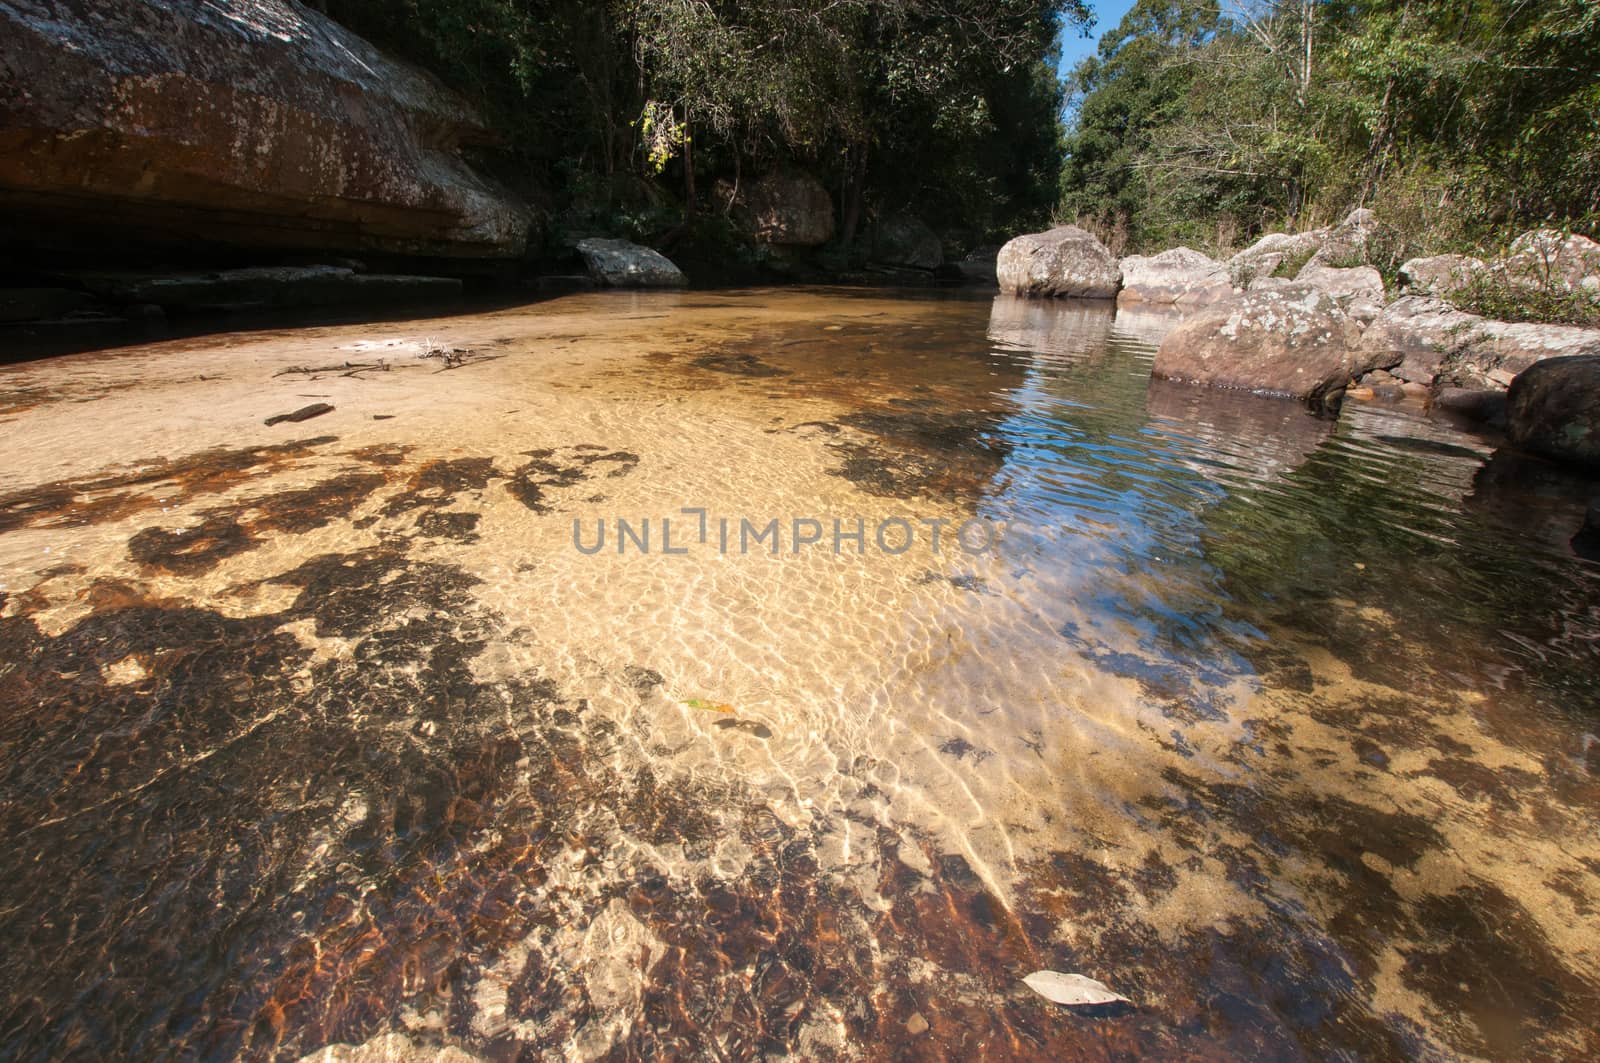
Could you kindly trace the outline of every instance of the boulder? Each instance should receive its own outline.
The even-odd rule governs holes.
[[[1507,395],[1507,435],[1514,444],[1544,456],[1600,470],[1600,355],[1550,358],[1527,368],[1514,379]]]
[[[1446,299],[1469,288],[1488,267],[1484,261],[1475,257],[1455,254],[1411,258],[1401,266],[1399,273],[1400,282],[1407,294],[1433,296]]]
[[[1600,244],[1581,235],[1567,234],[1551,229],[1541,229],[1520,235],[1511,245],[1505,257],[1496,267],[1496,275],[1512,287],[1565,294],[1580,293],[1600,304]]]
[[[930,228],[917,218],[904,214],[891,216],[879,222],[873,232],[873,259],[888,265],[933,270],[941,266],[944,262],[942,241]]]
[[[0,207],[21,239],[102,244],[107,240],[152,244],[386,252],[422,256],[507,258],[522,255],[530,222],[526,207],[472,170],[458,154],[462,145],[491,139],[483,122],[467,103],[428,74],[391,58],[330,19],[294,0],[141,0],[137,3],[61,0],[49,4],[0,2]]]
[[[1158,350],[1151,374],[1157,378],[1305,399],[1319,398],[1344,388],[1357,376],[1380,365],[1361,351],[1361,329],[1330,295],[1312,286],[1297,284],[1265,291],[1247,293],[1225,303],[1201,309],[1168,334]]]
[[[1287,262],[1294,267],[1296,271],[1313,257],[1328,237],[1330,229],[1318,229],[1296,234],[1274,233],[1265,235],[1249,247],[1235,254],[1227,263],[1230,278],[1236,287],[1247,287],[1256,279],[1270,276]]]
[[[1150,256],[1129,256],[1121,259],[1122,288],[1117,297],[1119,306],[1143,303],[1162,305],[1193,306],[1209,304],[1233,297],[1234,289],[1225,266],[1220,262],[1188,247],[1178,247]]]
[[[1430,397],[1430,406],[1435,409],[1443,410],[1475,422],[1481,422],[1497,427],[1504,427],[1506,422],[1507,401],[1506,392],[1497,390],[1469,389],[1450,387],[1444,387]]]
[[[773,245],[807,247],[821,246],[833,238],[835,231],[834,206],[829,192],[815,177],[799,171],[784,171],[764,175],[736,192],[728,186],[724,194],[732,197],[730,205],[735,219],[761,242]]]
[[[1388,305],[1368,329],[1362,346],[1375,359],[1394,358],[1393,374],[1405,380],[1478,390],[1505,389],[1515,376],[1533,364],[1547,358],[1600,353],[1600,330],[1567,326],[1499,322],[1461,311],[1441,300],[1420,296],[1405,296]]]
[[[609,287],[632,288],[668,288],[685,286],[688,280],[675,264],[655,250],[620,239],[587,238],[578,242],[576,247],[590,275],[596,282]]]
[[[997,284],[997,260],[1000,247],[988,246],[975,249],[953,265],[960,275],[963,281],[968,284],[993,286]]]
[[[1071,225],[1054,228],[1048,232],[1018,236],[1002,247],[996,263],[998,282],[1003,291],[1028,296],[1052,296],[1111,299],[1117,295],[1121,275],[1117,260],[1092,234]]]
[[[1375,213],[1368,208],[1357,208],[1349,213],[1339,224],[1326,231],[1326,235],[1306,265],[1327,268],[1347,268],[1369,264],[1378,225]]]
[[[1294,282],[1317,288],[1346,303],[1346,309],[1355,304],[1371,304],[1375,316],[1384,303],[1384,281],[1381,274],[1370,266],[1353,266],[1341,268],[1330,266],[1317,266],[1313,260],[1294,277]]]

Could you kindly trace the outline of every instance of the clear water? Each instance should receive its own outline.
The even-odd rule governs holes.
[[[438,321],[234,333],[0,368],[0,1054],[7,1058],[407,1058],[447,1051],[483,1058],[1588,1058],[1600,1053],[1600,684],[1600,569],[1572,539],[1596,482],[1518,457],[1406,406],[1348,403],[1337,420],[1280,402],[1148,383],[1153,346],[1172,322],[1084,304],[787,291],[582,297]],[[1131,998],[1131,1006],[1076,1012],[1043,1001],[1020,982],[1035,969],[1085,972]],[[781,544],[739,550],[739,523],[775,520]],[[650,553],[617,541],[617,518],[653,528]],[[316,401],[335,411],[298,424],[262,421]],[[816,520],[822,542],[793,546],[794,520]],[[428,347],[460,348],[460,367],[417,356]],[[682,554],[661,552],[664,517]]]

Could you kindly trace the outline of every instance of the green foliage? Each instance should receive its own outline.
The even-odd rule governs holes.
[[[1587,292],[1564,291],[1556,288],[1506,284],[1502,279],[1488,274],[1476,276],[1463,290],[1452,294],[1450,301],[1461,309],[1497,320],[1600,327],[1600,304]]]
[[[1135,244],[1147,249],[1179,242],[1215,245],[1273,228],[1301,228],[1336,220],[1356,205],[1372,206],[1394,229],[1379,249],[1386,256],[1471,248],[1512,230],[1553,222],[1591,229],[1600,219],[1600,4],[1587,0],[1361,0],[1263,0],[1221,8],[1208,0],[1139,0],[1116,31],[1075,72],[1062,190],[1063,214],[1124,216]]]
[[[1061,92],[1052,52],[1063,23],[1086,24],[1091,16],[1083,0],[610,0],[326,0],[327,13],[388,49],[421,64],[477,103],[500,138],[501,174],[548,208],[562,226],[593,223],[612,208],[617,175],[638,175],[679,189],[680,219],[704,212],[713,183],[792,164],[808,169],[835,191],[843,219],[913,208],[935,227],[965,230],[974,238],[1045,220],[1058,197]]]

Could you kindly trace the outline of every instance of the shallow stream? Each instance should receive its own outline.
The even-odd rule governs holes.
[[[0,371],[0,1058],[91,1058],[398,1059],[443,1048],[475,1058],[1572,1059],[1600,1057],[1600,570],[1569,543],[1597,483],[1514,455],[1408,407],[1348,402],[1337,419],[1293,404],[1148,382],[1151,354],[1171,320],[1085,304],[791,290],[576,296],[521,308],[428,321],[233,333],[36,361]],[[1093,975],[1133,1002],[1084,1013],[1049,1004],[1020,981],[1039,968]],[[335,409],[303,422],[262,422],[318,402]]]

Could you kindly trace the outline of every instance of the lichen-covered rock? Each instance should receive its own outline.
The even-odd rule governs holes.
[[[1122,288],[1118,295],[1118,306],[1145,303],[1159,305],[1194,306],[1209,304],[1232,297],[1234,289],[1224,264],[1198,251],[1185,247],[1176,247],[1152,256],[1129,256],[1121,259]]]
[[[1377,234],[1378,222],[1373,210],[1365,208],[1354,209],[1337,225],[1325,231],[1325,235],[1307,264],[1308,267],[1347,268],[1369,264],[1373,241]]]
[[[1021,295],[1114,299],[1119,289],[1121,274],[1118,262],[1094,235],[1071,225],[1058,227],[1047,232],[1018,236],[1003,246],[997,258],[997,279],[1002,290]]]
[[[833,238],[835,231],[834,206],[829,192],[814,176],[798,171],[784,171],[767,174],[737,190],[726,184],[721,187],[721,195],[731,197],[732,216],[759,241],[772,245],[806,247],[820,246]]]
[[[1151,375],[1157,378],[1313,400],[1345,387],[1357,376],[1381,365],[1361,351],[1361,329],[1332,296],[1310,285],[1293,284],[1279,288],[1247,293],[1224,303],[1200,310],[1168,334],[1158,350]]]
[[[1408,295],[1430,295],[1447,299],[1470,287],[1487,269],[1486,263],[1478,258],[1455,253],[1409,259],[1402,265],[1399,272],[1400,282]]]
[[[1550,358],[1534,365],[1519,374],[1511,384],[1507,398],[1507,432],[1512,443],[1545,456],[1600,470],[1600,355]]]
[[[1600,244],[1579,234],[1567,234],[1551,229],[1541,229],[1522,234],[1512,243],[1503,260],[1496,265],[1495,275],[1511,287],[1565,294],[1581,294],[1600,304]]]
[[[611,287],[634,288],[664,288],[681,287],[687,284],[687,279],[675,264],[655,250],[620,239],[587,238],[578,242],[576,247],[590,275],[600,284]]]
[[[1324,228],[1295,234],[1275,233],[1265,235],[1249,247],[1235,254],[1227,263],[1230,278],[1236,287],[1248,288],[1254,280],[1270,276],[1287,262],[1296,270],[1313,257],[1327,238],[1330,230]]]
[[[509,257],[522,254],[529,223],[526,208],[463,163],[457,149],[489,135],[472,109],[433,77],[395,60],[326,17],[292,0],[141,0],[137,2],[0,0],[0,211],[130,240],[269,248],[369,250],[424,256]]]
[[[1446,301],[1422,296],[1405,296],[1388,305],[1368,329],[1362,345],[1375,359],[1394,358],[1392,372],[1403,380],[1472,389],[1506,389],[1514,377],[1533,364],[1548,358],[1600,353],[1600,330],[1566,326],[1494,321],[1456,309]]]
[[[928,226],[913,216],[900,214],[891,216],[879,222],[873,233],[873,258],[883,264],[929,270],[938,269],[944,262],[942,241]]]
[[[1350,304],[1373,304],[1374,311],[1384,303],[1384,281],[1381,274],[1370,266],[1332,267],[1308,263],[1294,278],[1294,282],[1309,285],[1347,303],[1346,309],[1350,309]]]

